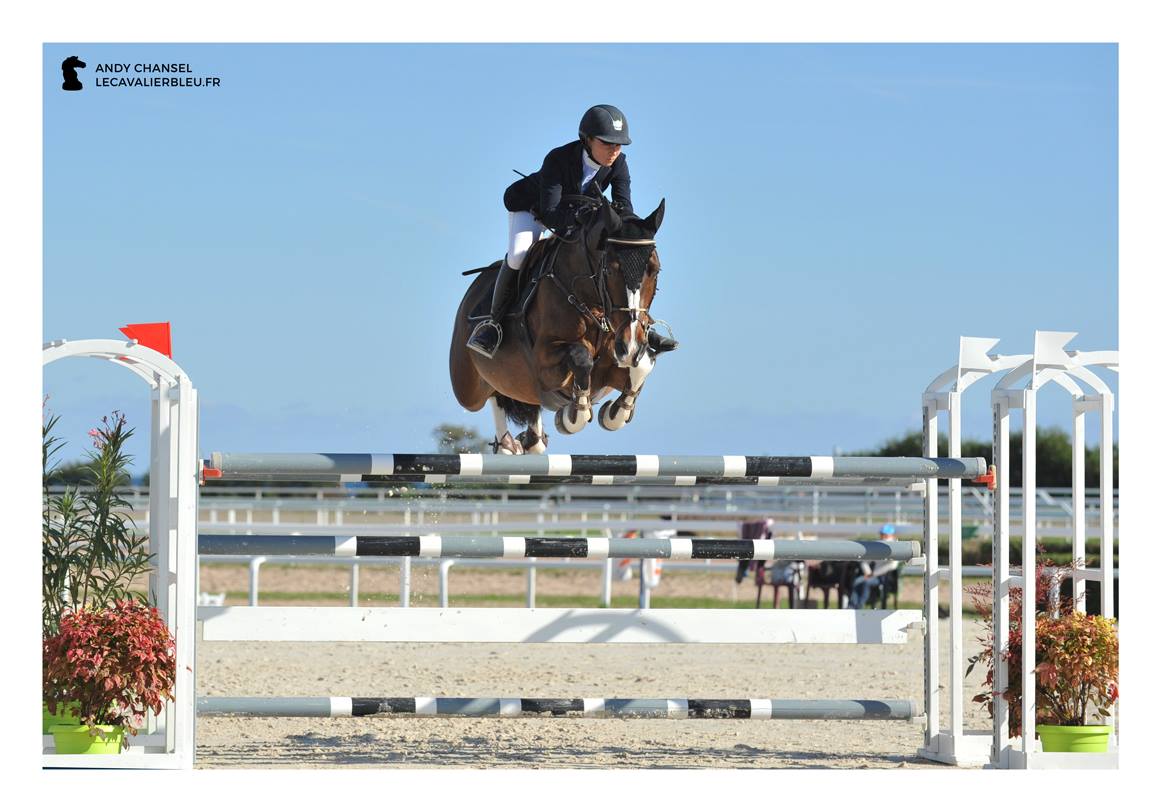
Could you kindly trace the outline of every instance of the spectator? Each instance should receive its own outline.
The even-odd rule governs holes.
[[[861,573],[852,581],[850,596],[849,607],[853,609],[862,609],[868,601],[872,588],[876,587],[885,588],[885,582],[888,574],[899,568],[900,561],[890,560],[876,562],[872,565],[867,562],[859,562]],[[894,524],[887,523],[880,528],[879,536],[881,541],[892,541],[896,540]]]

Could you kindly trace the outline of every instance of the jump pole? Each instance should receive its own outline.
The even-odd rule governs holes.
[[[913,721],[917,714],[916,704],[910,700],[884,700],[689,699],[551,698],[542,699],[429,697],[237,697],[200,697],[198,701],[198,716],[298,717],[319,718],[364,717],[528,717],[646,719],[855,720]]]
[[[202,468],[204,479],[239,479],[281,476],[306,480],[339,478],[343,481],[372,481],[379,476],[444,476],[459,479],[493,476],[540,477],[549,480],[573,477],[591,477],[594,484],[609,484],[615,476],[647,482],[670,477],[738,479],[791,477],[808,480],[830,480],[848,477],[925,478],[982,478],[987,472],[984,458],[823,457],[640,455],[536,455],[431,454],[267,453],[243,454],[214,452]]]
[[[463,536],[420,535],[416,536],[334,536],[201,534],[198,538],[198,552],[203,555],[287,555],[353,557],[497,558],[512,559],[547,558],[615,559],[626,558],[658,558],[674,560],[752,560],[915,561],[920,558],[920,544],[915,541],[784,540],[762,539],[559,537]]]

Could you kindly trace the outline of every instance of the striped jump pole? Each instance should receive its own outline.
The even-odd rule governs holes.
[[[344,481],[375,481],[376,477],[411,476],[436,476],[460,478],[499,476],[530,482],[533,476],[554,482],[569,477],[594,484],[613,484],[615,477],[629,478],[635,481],[655,481],[661,478],[687,479],[695,483],[700,476],[730,481],[791,477],[810,481],[860,477],[917,478],[979,478],[988,473],[983,458],[952,458],[777,456],[588,455],[377,454],[273,453],[238,454],[215,452],[203,466],[204,479],[258,478],[274,475],[309,480],[319,477]]]
[[[383,698],[336,697],[202,697],[197,700],[198,714],[202,716],[238,715],[256,717],[357,717],[364,716],[425,717],[546,717],[569,718],[811,720],[877,720],[910,721],[917,716],[917,705],[910,700],[839,700],[717,699],[631,699],[597,698],[553,699],[399,697]]]
[[[287,474],[247,474],[235,473],[228,477],[229,481],[241,482],[252,481],[297,483],[304,481],[326,485],[340,485],[346,483],[389,484],[445,484],[457,482],[467,482],[471,484],[590,485],[624,485],[641,484],[644,480],[633,476],[603,476],[583,475],[571,476],[493,475],[468,476],[463,475],[426,474],[366,475],[313,474],[306,478],[301,475]],[[917,489],[926,481],[920,477],[846,477],[831,479],[756,476],[736,477],[672,476],[647,479],[649,485],[676,487],[707,485],[751,485],[765,487],[806,487],[863,488],[911,487]],[[206,478],[217,478],[216,470],[205,461]]]
[[[656,558],[676,560],[726,559],[745,560],[913,561],[922,555],[918,541],[794,540],[695,538],[650,539],[597,537],[459,536],[424,535],[398,536],[234,535],[203,534],[199,536],[198,554],[229,555],[286,555],[352,557],[500,558],[505,559],[548,558],[612,559],[629,558]]]

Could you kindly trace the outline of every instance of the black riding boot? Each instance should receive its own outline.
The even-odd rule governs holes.
[[[505,258],[499,269],[493,292],[490,317],[477,325],[468,340],[467,347],[490,359],[494,356],[503,338],[501,323],[512,299],[514,285],[518,272],[509,266]]]
[[[647,337],[647,342],[654,355],[657,355],[677,349],[679,343],[674,339],[662,335],[656,331],[650,330]]]

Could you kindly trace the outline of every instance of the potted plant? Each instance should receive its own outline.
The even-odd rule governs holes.
[[[1036,568],[1036,713],[1035,728],[1045,752],[1106,752],[1111,725],[1089,724],[1093,715],[1104,721],[1118,698],[1118,626],[1113,619],[1074,612],[1073,599],[1060,596],[1059,584],[1084,562],[1061,566],[1039,557]],[[1021,670],[1023,645],[1022,620],[1023,590],[1017,587],[1009,591],[1008,649],[1000,655],[1000,667],[1007,668],[1007,689],[1000,694],[1008,702],[1009,724],[1008,736],[1018,737],[1023,731]],[[996,658],[991,620],[992,610],[991,586],[983,584],[966,588],[985,625],[981,652],[969,660],[968,674],[978,664],[987,668],[984,681],[987,691],[972,698],[985,706],[993,719]]]
[[[58,753],[118,753],[124,745],[124,733],[135,734],[144,723],[148,709],[160,714],[164,699],[174,700],[173,689],[176,676],[176,645],[157,609],[131,600],[115,600],[112,606],[67,611],[61,618],[58,632],[43,641],[43,689],[48,710],[54,713],[62,702],[75,702],[78,723],[53,725],[50,729]]]
[[[42,427],[42,512],[42,638],[46,640],[58,632],[62,614],[88,606],[107,606],[114,600],[135,597],[144,601],[145,595],[131,585],[151,568],[147,536],[138,536],[128,510],[130,506],[119,491],[129,480],[127,469],[133,458],[124,453],[124,445],[133,433],[122,414],[114,411],[112,418],[104,418],[100,427],[90,431],[94,447],[82,463],[62,469],[55,459],[64,443],[52,435],[60,416],[49,416]],[[74,704],[58,702],[54,713],[44,704],[42,732],[47,733],[53,724],[76,720]],[[53,695],[63,697],[60,686]],[[53,488],[63,484],[61,491]]]

